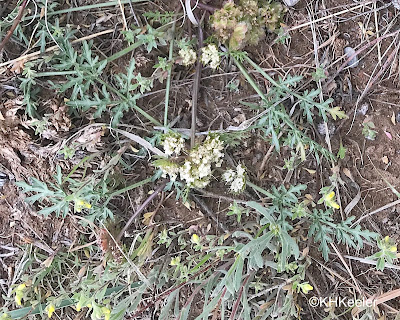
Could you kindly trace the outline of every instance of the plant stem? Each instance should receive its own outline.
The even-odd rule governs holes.
[[[112,198],[116,196],[131,190],[151,182],[152,178],[149,178],[145,179],[133,184],[121,189],[114,192],[110,195],[104,204],[105,205],[107,205]]]
[[[116,242],[119,242],[125,232],[133,222],[134,220],[160,192],[165,189],[166,183],[167,182],[164,182],[151,194],[133,214],[124,227],[120,232],[116,238]]]
[[[23,13],[27,4],[28,0],[23,0],[23,1],[19,9],[17,16],[14,21],[10,29],[3,40],[0,44],[0,51],[2,50],[10,39],[15,30],[22,19]]]
[[[302,96],[291,90],[288,87],[281,85],[277,82],[271,77],[258,65],[253,61],[246,55],[245,58],[248,63],[254,68],[272,84],[277,87],[289,94],[299,99],[300,100],[305,101],[317,107],[317,108],[321,108],[327,111],[330,108],[328,108],[322,104],[314,101],[306,97]],[[244,69],[243,65],[242,68]],[[257,93],[259,93],[258,90]],[[243,73],[242,69],[241,70]]]
[[[198,24],[198,41],[199,49],[198,47],[199,52],[198,53],[198,59],[196,67],[194,82],[193,87],[192,103],[191,136],[191,148],[193,148],[195,144],[195,140],[196,126],[198,94],[199,92],[201,77],[202,63],[201,65],[200,55],[203,45],[203,31],[201,25],[204,18],[204,14],[203,16]]]
[[[258,86],[242,64],[242,63],[232,56],[233,61],[245,77],[246,79],[253,88],[262,99],[266,101],[267,99],[265,95]]]
[[[260,187],[256,185],[249,181],[246,181],[246,184],[252,188],[256,191],[257,191],[267,196],[268,197],[270,197],[270,195],[267,191]]]
[[[145,42],[141,41],[137,41],[124,49],[105,59],[107,62],[108,63],[117,59],[127,54],[140,46]],[[101,63],[102,61],[98,62]]]
[[[43,77],[56,76],[73,75],[77,73],[76,71],[51,71],[47,72],[43,72],[37,73],[36,72],[35,77]]]

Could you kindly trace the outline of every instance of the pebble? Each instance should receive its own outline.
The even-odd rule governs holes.
[[[317,127],[319,134],[325,136],[326,134],[325,126],[324,123],[319,123]],[[335,125],[333,123],[329,123],[327,124],[329,135],[333,135],[336,129]]]
[[[348,62],[348,66],[351,68],[354,68],[358,66],[359,62],[357,55],[356,55]],[[350,47],[346,47],[344,50],[345,55],[346,53],[347,59],[354,55],[355,54],[355,50],[354,49]]]
[[[396,116],[396,122],[399,123],[400,123],[400,111],[399,111]]]
[[[357,114],[360,114],[365,116],[369,108],[368,104],[367,103],[363,103],[365,104],[362,104],[360,108],[357,110]]]
[[[0,172],[0,188],[3,187],[8,180],[8,175],[4,174],[6,173]]]

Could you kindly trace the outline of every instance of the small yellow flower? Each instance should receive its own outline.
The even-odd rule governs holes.
[[[26,285],[25,283],[21,283],[16,289],[15,294],[15,301],[18,306],[21,306],[22,304],[22,300],[24,293],[25,287],[26,289]]]
[[[197,234],[193,234],[191,238],[191,242],[195,244],[200,244],[200,238]]]
[[[180,256],[178,256],[176,257],[171,259],[170,265],[172,266],[176,266],[180,264]]]
[[[22,304],[22,294],[21,296],[18,292],[15,297],[15,301],[18,306],[21,306]]]
[[[390,237],[388,236],[387,235],[384,239],[385,242],[388,243],[390,242]]]
[[[91,204],[82,199],[78,199],[74,200],[75,203],[74,208],[75,212],[81,212],[83,208],[84,209],[90,209],[92,207]]]
[[[26,288],[26,284],[24,283],[22,284],[21,284],[17,287],[16,291],[22,291]]]
[[[304,294],[306,294],[310,291],[314,289],[313,288],[309,283],[305,283],[300,285],[301,289],[302,290]]]
[[[105,307],[102,307],[101,310],[104,316],[104,319],[106,320],[110,320],[110,316],[111,312],[109,308]]]
[[[336,192],[332,191],[331,192],[323,196],[323,199],[326,205],[331,207],[335,209],[339,209],[341,207],[335,201],[335,193]]]
[[[52,318],[51,317],[55,310],[55,306],[52,302],[47,308],[47,312],[48,318]]]
[[[389,250],[394,253],[397,252],[397,245],[394,245],[390,247]]]
[[[75,310],[79,312],[80,311],[81,311],[82,306],[80,302],[78,302],[75,307],[77,309]]]

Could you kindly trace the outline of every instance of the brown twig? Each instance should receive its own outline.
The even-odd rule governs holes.
[[[22,18],[24,10],[27,4],[28,0],[24,0],[21,5],[19,9],[18,14],[13,23],[13,24],[3,40],[0,44],[0,51],[3,49],[11,37],[16,28],[20,22]]]
[[[208,11],[212,13],[217,10],[219,10],[218,8],[205,4],[202,3],[195,0],[191,0],[192,3],[196,5],[197,5],[198,8]]]
[[[218,219],[205,203],[204,201],[195,195],[192,195],[193,200],[197,203],[206,214],[215,222],[216,222],[218,227],[225,233],[229,233],[229,231],[227,227],[221,222]]]
[[[200,51],[202,50],[203,44],[203,31],[201,25],[205,15],[203,15],[198,25],[199,52],[198,55],[199,58],[197,64],[195,73],[195,77],[193,86],[192,105],[192,111],[191,134],[191,147],[193,148],[195,144],[196,123],[197,113],[197,107],[199,90],[200,86],[201,76],[202,64],[200,58]]]
[[[119,242],[125,232],[133,222],[136,217],[141,213],[154,198],[164,189],[167,182],[164,182],[151,194],[133,214],[124,227],[118,235],[114,241]]]
[[[239,291],[238,294],[236,301],[232,309],[232,311],[229,320],[233,320],[235,318],[240,302],[241,298],[244,288],[245,287],[247,282],[252,275],[252,273],[250,273],[246,278],[242,285],[241,286]]]

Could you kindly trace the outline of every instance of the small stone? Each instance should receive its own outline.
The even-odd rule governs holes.
[[[396,119],[397,123],[400,123],[400,111],[399,111],[396,116]]]
[[[0,172],[0,188],[4,186],[8,180],[9,180],[8,175],[4,174],[6,173]]]
[[[355,50],[354,49],[350,47],[346,47],[344,50],[345,55],[346,53],[347,59],[354,56],[353,57],[348,63],[348,65],[350,68],[354,68],[358,66],[359,62],[357,55],[353,56],[354,54],[355,54]]]
[[[368,104],[367,103],[363,103],[365,104],[362,104],[360,108],[357,110],[357,114],[359,114],[365,116],[369,108]]]
[[[284,0],[284,2],[287,6],[291,7],[296,5],[300,0]],[[392,0],[394,1],[396,0]]]
[[[326,135],[326,128],[324,124],[325,123],[320,123],[319,125],[318,123],[317,129],[319,133],[320,134],[324,136]],[[329,135],[333,135],[335,132],[336,128],[334,124],[333,123],[329,123],[327,124]]]

